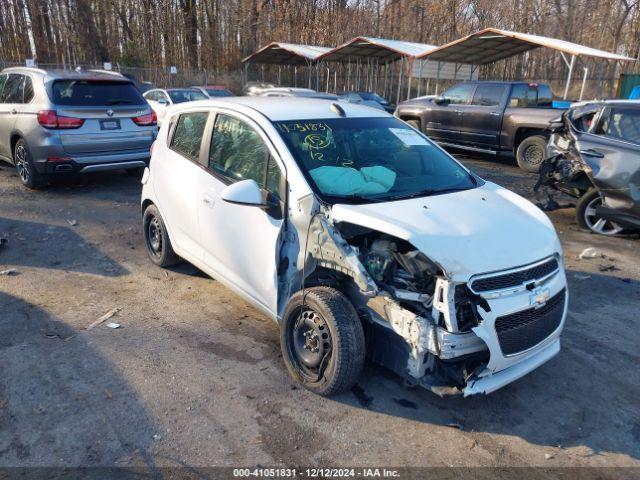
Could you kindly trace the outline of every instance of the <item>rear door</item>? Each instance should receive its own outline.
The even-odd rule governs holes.
[[[64,79],[54,81],[50,87],[50,97],[58,115],[80,119],[84,121],[78,129],[60,130],[61,142],[66,153],[73,156],[95,155],[134,152],[148,152],[156,131],[156,125],[138,125],[135,120],[150,114],[151,109],[131,82],[114,80]]]
[[[11,73],[13,74],[3,75],[0,79],[2,86],[0,93],[0,155],[7,158],[12,158],[10,138],[18,113],[22,106],[24,89],[24,75]]]
[[[461,134],[461,141],[466,144],[489,148],[498,148],[504,108],[509,86],[502,84],[479,84],[475,91],[470,105],[465,107],[463,118]]]
[[[210,112],[201,110],[185,112],[171,118],[172,125],[168,129],[167,147],[162,154],[154,155],[153,167],[154,188],[159,206],[168,226],[172,241],[179,250],[184,251],[197,261],[201,260],[203,255],[198,226],[198,208],[200,183],[204,172],[201,163],[201,148]]]
[[[285,186],[285,176],[268,138],[258,125],[246,118],[230,113],[217,113],[206,160],[207,178],[206,186],[198,192],[198,202],[200,233],[204,250],[204,261],[211,268],[218,272],[228,281],[243,291],[269,311],[275,313],[277,309],[277,245],[283,221]],[[265,200],[273,204],[273,208],[265,208],[228,203],[220,198],[221,191],[228,185],[244,179],[254,179],[262,189]]]
[[[430,113],[425,126],[426,132],[429,136],[436,140],[447,143],[461,143],[461,134],[463,118],[463,114],[471,100],[476,84],[468,83],[457,85],[446,91],[443,95],[445,103],[439,105],[435,103]]]

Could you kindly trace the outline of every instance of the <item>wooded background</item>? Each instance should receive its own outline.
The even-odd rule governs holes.
[[[241,59],[261,46],[273,41],[335,46],[357,35],[367,35],[439,45],[486,27],[495,27],[559,38],[640,59],[640,0],[0,0],[0,60],[24,63],[24,58],[36,58],[38,63],[62,63],[70,66],[110,61],[121,66],[152,67],[175,65],[183,69],[208,69],[212,71],[239,71]],[[517,57],[494,66],[492,71],[511,78],[563,78],[567,71],[556,52],[536,53]],[[627,68],[601,62],[591,75],[592,79],[611,78]]]

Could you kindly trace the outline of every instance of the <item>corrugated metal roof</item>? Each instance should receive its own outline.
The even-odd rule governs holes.
[[[260,63],[287,64],[290,65],[303,65],[309,62],[313,62],[321,55],[331,50],[331,47],[324,47],[308,45],[277,42],[273,42],[242,60],[242,62],[253,61]]]
[[[600,58],[617,61],[632,61],[636,59],[600,50],[563,40],[535,35],[492,28],[488,28],[444,45],[429,52],[419,55],[420,58],[426,58],[432,60],[482,65],[513,56],[540,47],[545,47],[573,55]]]
[[[364,57],[377,59],[384,63],[397,60],[402,57],[414,57],[432,51],[438,47],[432,45],[412,42],[372,37],[357,37],[345,43],[320,56],[317,60],[322,61],[340,61],[354,57]]]

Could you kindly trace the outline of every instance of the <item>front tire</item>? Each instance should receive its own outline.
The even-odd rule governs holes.
[[[19,177],[21,181],[27,188],[36,189],[44,187],[48,185],[48,176],[39,173],[35,168],[33,160],[26,142],[24,139],[19,139],[14,146],[14,163]]]
[[[576,211],[577,221],[580,227],[595,233],[603,235],[615,235],[621,233],[624,228],[618,224],[609,220],[603,219],[596,214],[596,208],[602,204],[602,197],[597,189],[592,188],[581,197],[576,204]]]
[[[516,159],[520,168],[528,172],[537,173],[541,165],[546,158],[547,140],[544,136],[538,135],[526,137],[518,146],[516,152]]]
[[[281,350],[287,368],[292,377],[310,391],[323,396],[331,396],[348,390],[354,385],[362,371],[365,359],[365,340],[362,325],[355,309],[349,300],[338,290],[327,287],[313,287],[294,294],[285,309],[281,324]]]
[[[143,217],[143,231],[148,254],[153,263],[163,268],[171,266],[179,262],[180,259],[174,251],[172,247],[166,227],[160,213],[155,205],[149,205],[144,212]]]

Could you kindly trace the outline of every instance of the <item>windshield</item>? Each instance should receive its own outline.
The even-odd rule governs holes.
[[[474,188],[477,180],[452,158],[424,136],[403,122],[391,117],[353,118],[283,121],[274,123],[314,190],[328,203],[343,202],[366,203],[415,197]]]
[[[166,93],[168,93],[173,103],[181,103],[189,101],[203,100],[208,98],[202,93],[196,90],[191,90],[185,89],[183,90],[170,90]]]
[[[375,93],[364,92],[360,92],[357,94],[365,100],[370,101],[375,101],[379,103],[387,103],[385,99],[379,95]]]
[[[213,89],[209,88],[205,90],[208,93],[210,97],[226,97],[233,96],[233,95],[229,90],[223,89]]]

